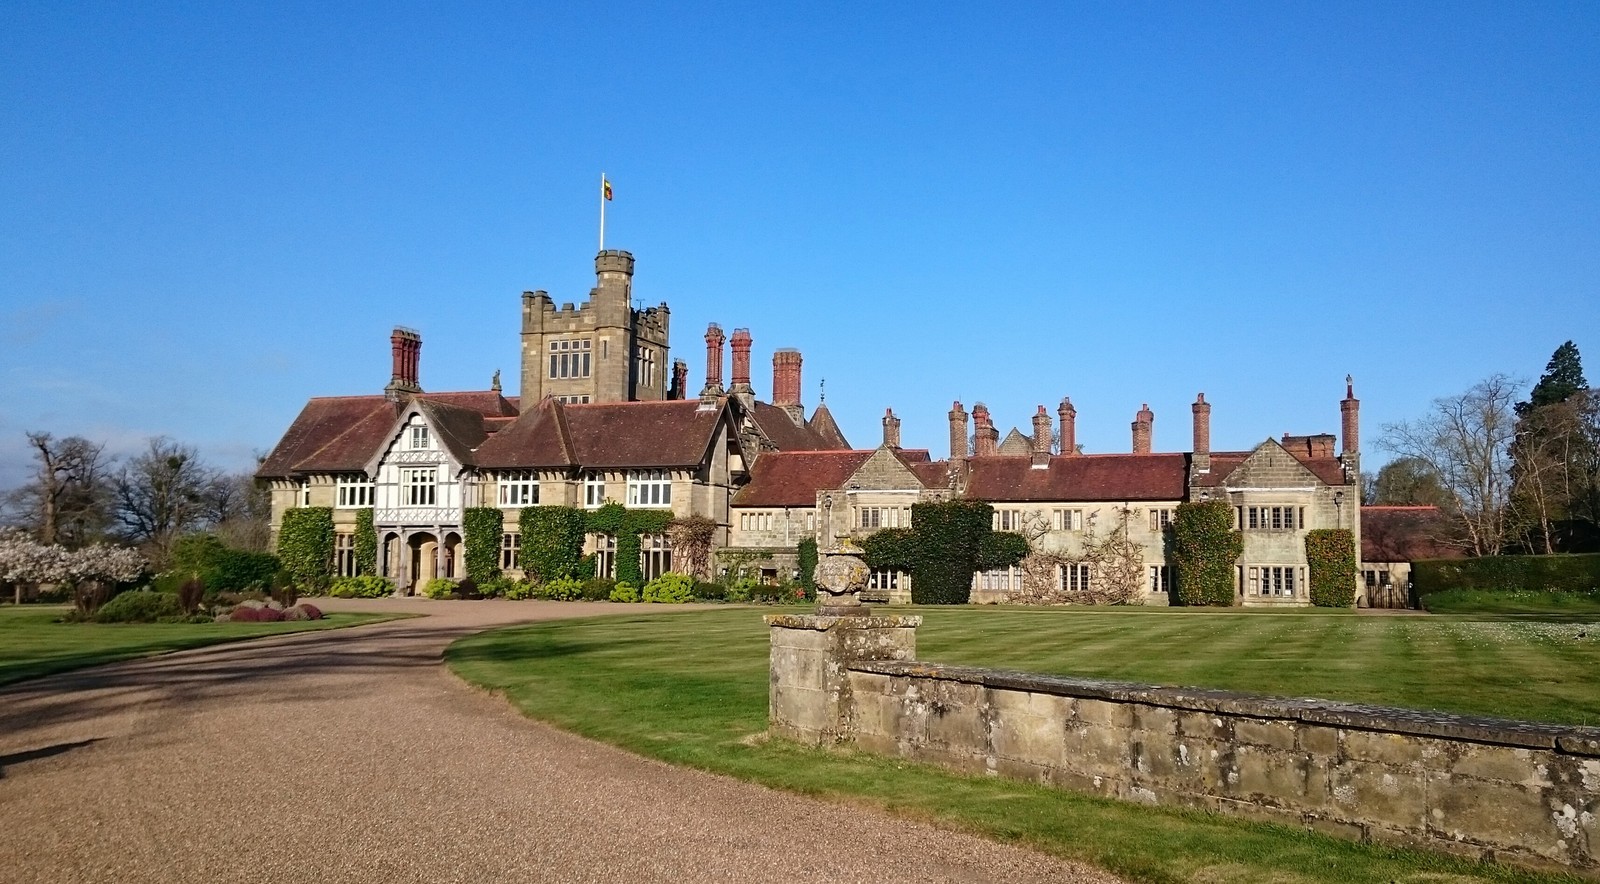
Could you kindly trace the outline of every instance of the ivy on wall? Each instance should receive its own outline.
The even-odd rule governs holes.
[[[616,502],[609,502],[588,514],[587,525],[589,533],[610,535],[616,538],[615,575],[618,582],[638,586],[643,585],[644,579],[640,562],[640,535],[665,533],[673,518],[671,511],[648,509],[631,510]]]
[[[464,561],[467,577],[480,584],[500,576],[499,555],[504,529],[504,515],[497,507],[474,507],[465,510],[463,519],[464,539]]]
[[[285,511],[279,533],[278,556],[284,569],[299,588],[317,594],[326,588],[331,577],[334,543],[333,510],[328,507],[305,507]]]
[[[1347,529],[1315,529],[1307,532],[1305,543],[1309,569],[1310,599],[1313,605],[1327,607],[1350,607],[1354,605],[1358,569],[1353,533]]]
[[[375,575],[377,571],[377,560],[378,542],[374,522],[374,509],[364,508],[356,512],[356,528],[353,539],[354,553],[358,576]]]
[[[541,582],[578,576],[584,569],[583,547],[586,524],[584,511],[568,506],[549,505],[523,508],[519,515],[520,550],[518,564],[530,578]]]
[[[1235,599],[1235,567],[1243,549],[1242,534],[1233,528],[1233,510],[1224,500],[1180,503],[1175,511],[1172,526],[1171,563],[1175,587],[1175,601],[1183,605],[1198,606],[1232,606]]]
[[[1028,553],[1027,541],[1019,534],[992,531],[993,509],[985,502],[960,499],[940,502],[917,503],[912,506],[912,529],[883,529],[867,537],[862,544],[868,567],[906,571],[912,578],[912,602],[919,604],[964,604],[969,602],[973,575],[980,570],[1012,566]]]

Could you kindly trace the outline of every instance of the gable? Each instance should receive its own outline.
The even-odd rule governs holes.
[[[452,454],[448,437],[442,434],[427,410],[414,401],[396,420],[383,447],[373,455],[364,468],[368,476],[376,477],[384,466],[440,466],[451,476],[459,473],[464,464],[461,458]]]
[[[1268,439],[1253,450],[1224,479],[1229,488],[1255,489],[1302,488],[1327,484],[1296,457],[1274,440]]]
[[[923,484],[916,474],[903,463],[890,448],[878,448],[852,474],[846,482],[846,487],[862,490],[898,490],[921,489]]]

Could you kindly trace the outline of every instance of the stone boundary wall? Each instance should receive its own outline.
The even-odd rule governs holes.
[[[1308,827],[1341,837],[1439,849],[1480,858],[1559,865],[1594,873],[1600,862],[1600,729],[1565,727],[1303,699],[1282,699],[1216,690],[1170,688],[903,661],[864,661],[848,664],[848,718],[843,731],[861,749],[1144,803],[1178,805]]]
[[[852,744],[861,749],[1143,803],[1191,807],[1314,829],[1332,835],[1535,865],[1556,865],[1600,878],[1600,730],[1303,699],[1284,699],[1218,690],[1164,687],[915,662],[916,616],[767,615],[771,639],[770,721],[773,734],[815,745]]]

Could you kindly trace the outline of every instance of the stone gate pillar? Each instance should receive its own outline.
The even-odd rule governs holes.
[[[851,699],[846,667],[851,663],[863,661],[915,661],[915,632],[923,618],[912,615],[873,616],[869,615],[782,614],[764,616],[770,632],[770,672],[769,723],[772,734],[816,746],[848,740],[851,730]]]

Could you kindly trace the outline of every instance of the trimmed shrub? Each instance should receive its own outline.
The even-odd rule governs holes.
[[[1307,560],[1309,565],[1310,599],[1313,605],[1325,607],[1352,607],[1355,603],[1356,580],[1358,569],[1352,531],[1345,529],[1315,529],[1308,532],[1305,540]]]
[[[314,605],[307,603],[301,603],[295,606],[295,609],[302,611],[306,614],[306,619],[315,620],[323,619],[324,615],[320,608]]]
[[[465,510],[463,516],[464,544],[464,562],[467,576],[476,582],[484,582],[500,576],[499,558],[504,530],[504,516],[500,509],[489,507],[474,507]]]
[[[814,578],[815,570],[819,560],[818,546],[814,538],[809,537],[800,541],[797,547],[797,568],[799,572],[798,579],[801,585],[809,592],[814,594],[815,588]]]
[[[618,582],[612,591],[609,600],[613,602],[630,603],[640,601],[640,592],[635,586],[625,582]]]
[[[694,580],[686,575],[668,571],[644,586],[642,593],[643,601],[653,603],[676,604],[685,603],[691,600]]]
[[[567,601],[580,599],[583,593],[584,583],[580,579],[568,577],[550,581],[544,584],[539,590],[539,595],[543,598],[560,601]]]
[[[448,578],[435,578],[428,581],[423,588],[423,594],[430,599],[447,599],[457,590],[456,582]]]
[[[1600,554],[1563,554],[1543,556],[1497,556],[1452,560],[1425,560],[1414,562],[1412,572],[1413,588],[1418,597],[1447,590],[1530,591],[1566,593],[1590,593],[1600,591]]]
[[[241,605],[233,610],[228,616],[230,622],[277,622],[285,619],[285,615],[282,610],[266,607],[253,607],[246,605]]]
[[[592,577],[583,582],[581,596],[584,600],[593,601],[604,601],[609,600],[611,592],[615,587],[617,582],[608,578]]]
[[[151,591],[134,591],[119,594],[100,606],[93,616],[94,623],[152,623],[164,620],[175,620],[184,617],[185,613],[177,596],[173,594]]]
[[[330,585],[329,595],[338,598],[377,598],[391,596],[395,593],[395,586],[389,579],[372,575],[335,578]]]
[[[1179,503],[1172,524],[1172,547],[1169,562],[1172,566],[1175,592],[1173,602],[1187,606],[1232,606],[1235,601],[1235,567],[1243,549],[1242,534],[1233,529],[1233,510],[1224,500]]]
[[[508,577],[502,576],[480,583],[478,587],[479,592],[483,598],[506,597],[511,588],[518,582]]]
[[[586,526],[585,513],[581,510],[565,506],[536,506],[522,509],[519,518],[520,546],[519,565],[530,578],[543,581],[578,575],[582,569],[584,537]]]
[[[283,515],[278,544],[278,555],[284,569],[295,583],[311,594],[319,594],[327,587],[332,574],[332,563],[334,540],[332,509],[327,507],[308,507],[287,510]]]
[[[199,533],[184,536],[175,542],[169,570],[155,582],[158,589],[175,591],[181,588],[182,582],[192,578],[200,578],[209,594],[270,588],[273,577],[281,568],[278,557],[264,553],[254,553],[228,548],[213,534]]]
[[[910,528],[891,528],[879,530],[866,537],[862,543],[865,563],[874,569],[910,572],[917,561],[917,539]]]
[[[696,600],[705,601],[723,601],[727,599],[727,588],[718,583],[697,582],[692,589],[692,595]]]
[[[377,571],[377,562],[378,540],[374,524],[374,509],[364,508],[356,512],[356,528],[353,538],[354,557],[358,575],[375,575]]]
[[[537,597],[539,593],[539,587],[530,581],[513,581],[505,590],[505,598],[512,600],[524,600]]]

